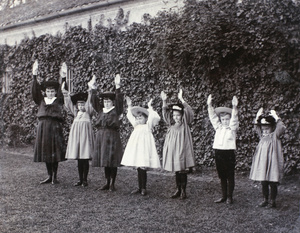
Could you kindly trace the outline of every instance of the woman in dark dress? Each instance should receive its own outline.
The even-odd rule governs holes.
[[[36,138],[34,149],[34,162],[45,162],[47,167],[48,177],[43,181],[39,184],[53,183],[54,184],[58,183],[57,179],[57,175],[58,163],[65,160],[65,150],[66,150],[61,123],[63,120],[62,115],[63,103],[63,96],[61,92],[59,83],[55,81],[46,81],[40,84],[37,79],[38,64],[36,60],[33,66],[33,73],[32,96],[34,101],[38,106],[38,111],[37,115],[38,119],[37,133]],[[46,96],[43,96],[42,91],[44,91]]]
[[[117,167],[119,167],[123,156],[122,147],[119,130],[121,122],[121,116],[123,112],[123,95],[120,90],[120,76],[116,74],[115,80],[115,84],[116,88],[115,93],[109,92],[101,93],[102,101],[96,96],[95,75],[89,84],[89,85],[92,90],[91,102],[93,107],[98,113],[98,118],[96,122],[96,126],[97,130],[96,136],[95,147],[92,160],[92,167],[105,167],[105,172],[106,184],[99,190],[106,190],[115,191],[115,186],[114,186],[117,173]]]

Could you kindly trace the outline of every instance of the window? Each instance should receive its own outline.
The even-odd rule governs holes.
[[[9,67],[7,67],[4,73],[2,80],[2,92],[5,93],[10,93],[10,85],[12,77],[12,69]]]

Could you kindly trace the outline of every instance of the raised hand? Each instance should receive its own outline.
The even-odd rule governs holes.
[[[65,98],[66,97],[68,96],[68,92],[65,88],[65,82],[63,82],[61,86],[61,90]]]
[[[148,108],[152,108],[152,104],[153,100],[152,97],[148,103]]]
[[[261,116],[263,113],[263,108],[261,107],[258,111],[256,115],[255,121],[257,122],[257,121],[260,115]]]
[[[232,100],[232,104],[235,108],[238,104],[238,100],[236,96],[234,96]]]
[[[127,96],[125,97],[127,105],[130,106],[132,105],[132,101],[131,101],[130,97]]]
[[[208,97],[207,101],[207,105],[210,106],[212,105],[212,96],[211,93]]]
[[[38,71],[38,60],[36,59],[33,65],[32,69],[32,73],[33,75],[37,75]]]
[[[90,89],[97,89],[96,81],[96,77],[94,74],[92,78],[88,83],[89,90]]]
[[[64,61],[60,69],[60,76],[63,78],[67,76],[67,66],[65,62]]]
[[[116,87],[119,88],[120,87],[121,79],[121,78],[119,74],[118,73],[115,77],[115,81],[114,79]]]
[[[183,97],[183,93],[182,89],[180,89],[178,95],[178,99],[182,102],[184,102]]]
[[[166,101],[167,97],[167,95],[163,90],[161,93],[161,99],[164,101]]]
[[[270,113],[271,116],[275,118],[274,119],[276,120],[276,123],[279,118],[275,110],[271,110]]]

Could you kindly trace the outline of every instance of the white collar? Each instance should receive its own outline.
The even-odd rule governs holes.
[[[44,100],[46,104],[47,105],[51,104],[55,101],[57,97],[55,97],[51,99],[47,98],[49,97],[44,97]]]
[[[103,113],[107,113],[114,109],[116,107],[114,106],[109,109],[105,108],[103,108]]]

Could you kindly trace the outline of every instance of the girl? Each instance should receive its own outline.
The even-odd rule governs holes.
[[[163,168],[168,171],[175,172],[176,178],[177,191],[170,198],[175,198],[180,197],[180,199],[185,199],[186,197],[187,173],[190,168],[195,166],[195,161],[194,157],[193,150],[192,138],[190,130],[189,125],[193,120],[194,114],[192,109],[184,100],[182,96],[182,90],[180,90],[178,94],[178,98],[181,102],[181,104],[174,104],[169,106],[166,104],[167,96],[162,90],[161,96],[163,103],[163,107],[162,111],[164,120],[169,127],[166,136],[163,148]]]
[[[210,94],[207,101],[208,108],[209,118],[216,132],[214,137],[213,148],[215,152],[215,159],[218,175],[221,181],[222,197],[214,202],[217,203],[222,203],[226,201],[228,205],[233,203],[233,198],[232,198],[235,185],[235,166],[236,160],[235,156],[236,144],[236,133],[239,125],[238,118],[238,112],[237,108],[238,102],[237,98],[234,96],[232,100],[232,104],[233,108],[221,107],[214,109],[212,105],[212,97]]]
[[[153,135],[151,130],[160,122],[160,116],[153,109],[151,105],[152,103],[152,98],[148,104],[148,109],[143,108],[138,106],[132,107],[132,103],[130,98],[126,96],[126,100],[128,107],[127,118],[133,126],[134,130],[131,135],[126,146],[121,164],[127,166],[133,166],[137,167],[138,175],[138,189],[131,193],[141,193],[143,196],[147,194],[146,189],[147,176],[147,172],[146,168],[160,168],[160,161],[157,152]]]
[[[122,146],[119,132],[121,121],[120,121],[123,110],[123,95],[120,90],[120,76],[116,74],[115,80],[115,84],[116,88],[115,93],[109,92],[101,93],[100,96],[104,99],[101,102],[96,95],[96,82],[95,75],[88,85],[92,89],[91,102],[93,107],[98,113],[98,118],[96,121],[96,127],[98,130],[96,134],[96,139],[92,162],[93,167],[105,167],[105,171],[106,183],[100,190],[106,190],[115,191],[115,186],[114,186],[117,173],[117,166],[119,168],[122,157]]]
[[[88,186],[87,179],[89,169],[89,161],[92,157],[92,154],[94,146],[94,139],[92,126],[91,121],[91,117],[93,110],[90,101],[91,95],[87,93],[80,92],[70,97],[68,93],[64,88],[64,82],[63,85],[62,90],[64,94],[64,101],[66,109],[72,113],[75,118],[72,125],[70,130],[68,143],[66,155],[66,159],[78,159],[78,165],[79,181],[74,186]]]
[[[260,138],[260,140],[255,152],[252,163],[250,174],[250,179],[257,181],[261,181],[264,200],[259,206],[264,207],[268,206],[269,192],[269,185],[271,188],[271,202],[269,207],[274,208],[276,207],[276,198],[278,190],[277,189],[279,182],[282,177],[283,173],[283,167],[284,161],[280,137],[285,131],[285,127],[283,123],[277,115],[275,111],[272,109],[268,115],[262,115],[263,111],[262,107],[258,112],[255,121],[255,128]]]
[[[58,163],[65,160],[65,145],[61,123],[63,120],[62,115],[63,103],[63,96],[60,90],[58,81],[46,81],[41,84],[37,81],[38,61],[36,60],[33,66],[33,75],[32,96],[34,101],[38,106],[38,111],[37,115],[39,122],[38,122],[36,139],[34,149],[34,162],[45,162],[48,174],[48,178],[39,183],[42,184],[50,183],[54,184],[58,183],[57,178]],[[62,66],[62,78],[66,78],[66,70]],[[44,91],[46,95],[45,98],[40,91]]]

